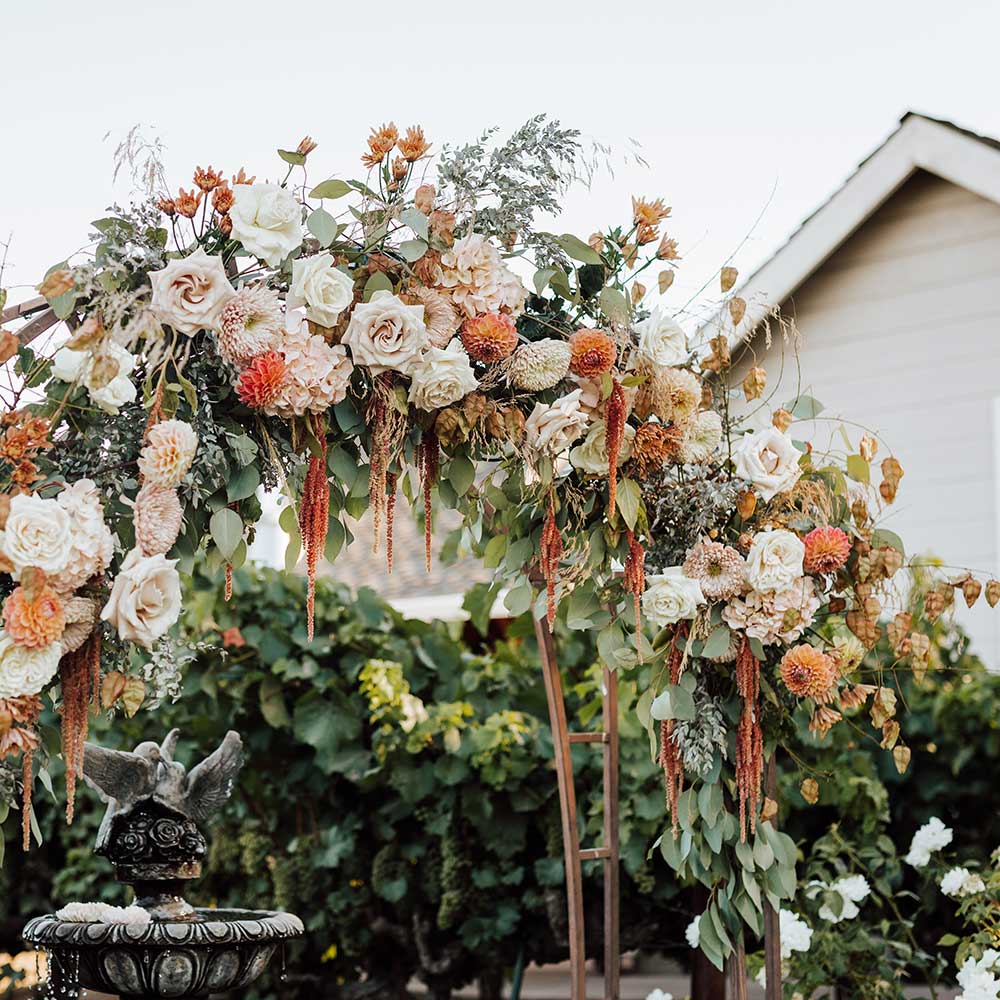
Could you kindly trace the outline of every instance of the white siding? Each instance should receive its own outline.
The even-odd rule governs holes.
[[[905,472],[898,499],[886,523],[906,538],[910,554],[932,551],[948,563],[998,574],[998,468],[994,402],[1000,395],[1000,206],[927,173],[917,173],[796,291],[781,311],[794,316],[802,338],[801,357],[802,388],[825,404],[825,416],[842,416],[878,431],[900,460]],[[973,648],[993,667],[1000,666],[998,615],[982,602],[971,613],[963,607],[958,618],[973,634]],[[796,374],[786,366],[776,404],[796,396]],[[781,348],[775,343],[763,363],[773,385],[781,368]],[[813,440],[824,447],[836,425],[818,422]]]

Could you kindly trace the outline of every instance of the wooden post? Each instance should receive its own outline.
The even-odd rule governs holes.
[[[748,987],[746,953],[742,935],[726,964],[730,983],[730,1000],[748,1000]]]
[[[692,1000],[722,1000],[726,992],[726,978],[724,973],[715,967],[701,949],[695,949],[692,966],[691,985]],[[706,887],[698,883],[693,890],[693,909],[696,914],[702,913],[708,905],[710,896]]]
[[[782,1000],[783,991],[781,961],[780,926],[779,915],[765,898],[764,905],[764,938],[766,983],[765,992],[765,1000]],[[766,796],[776,802],[777,797],[777,773],[775,756],[773,754],[767,763],[765,773],[765,790]],[[770,821],[777,829],[777,817]]]
[[[603,668],[602,704],[603,708],[603,730],[607,740],[603,747],[603,802],[604,836],[608,854],[604,864],[604,956],[605,1000],[619,1000],[620,995],[619,830],[619,757],[618,734],[618,687],[617,674],[606,665]]]

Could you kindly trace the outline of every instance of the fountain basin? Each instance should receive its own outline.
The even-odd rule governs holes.
[[[261,975],[284,942],[305,933],[300,919],[284,912],[196,909],[194,918],[181,921],[155,920],[142,925],[69,922],[50,914],[30,920],[22,933],[26,942],[49,953],[52,980],[61,979],[72,985],[130,998],[199,998],[247,986]]]

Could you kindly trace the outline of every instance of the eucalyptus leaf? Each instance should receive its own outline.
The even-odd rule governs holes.
[[[209,524],[209,529],[213,539],[224,559],[228,560],[232,557],[243,538],[244,526],[241,518],[236,512],[228,508],[221,508],[212,515]]]

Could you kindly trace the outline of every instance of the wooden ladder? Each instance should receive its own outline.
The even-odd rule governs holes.
[[[569,732],[565,704],[553,637],[544,618],[533,622],[541,657],[552,733],[561,812],[567,896],[571,986],[570,1000],[587,1000],[585,934],[582,875],[582,861],[603,860],[604,867],[604,1000],[620,1000],[619,823],[619,752],[617,675],[604,665],[602,681],[602,730],[593,732]],[[600,744],[603,756],[603,822],[605,843],[600,847],[581,848],[571,746],[579,743]]]

